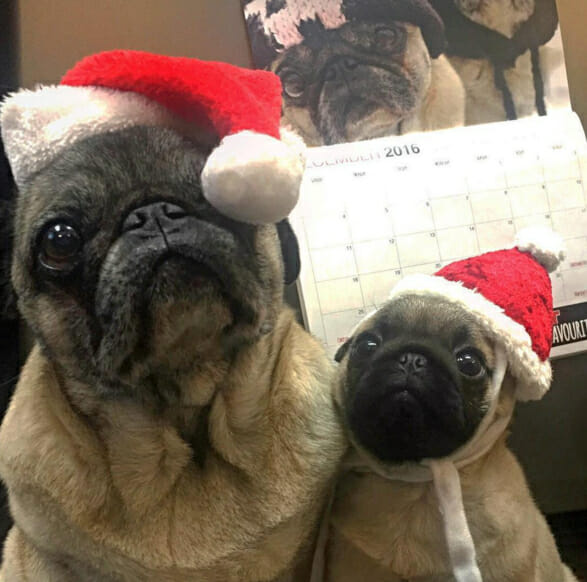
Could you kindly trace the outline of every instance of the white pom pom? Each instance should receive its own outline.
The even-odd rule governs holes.
[[[298,142],[289,144],[267,135],[248,131],[241,132],[225,137],[209,157],[202,173],[202,184],[205,197],[214,207],[227,216],[236,220],[256,224],[274,223],[286,218],[297,203],[302,176],[305,168],[305,158]]]
[[[564,243],[562,237],[546,227],[536,226],[523,229],[516,235],[515,242],[515,247],[522,251],[530,253],[549,273],[555,271],[565,256]]]

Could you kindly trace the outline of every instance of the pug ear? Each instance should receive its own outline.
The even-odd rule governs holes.
[[[276,224],[277,231],[280,241],[281,249],[284,265],[284,281],[285,285],[289,285],[296,281],[300,271],[301,266],[298,242],[296,236],[287,219],[284,219]]]
[[[335,354],[334,359],[337,363],[340,363],[346,354],[352,342],[352,338],[349,338],[337,351]]]
[[[279,53],[277,44],[272,36],[265,33],[263,24],[259,14],[253,14],[246,17],[246,22],[248,30],[248,34],[251,47],[251,53],[254,59],[256,68],[268,69]]]

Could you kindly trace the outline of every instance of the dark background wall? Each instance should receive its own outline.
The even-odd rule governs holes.
[[[18,47],[17,4],[16,0],[0,0],[0,86],[5,86],[12,87],[17,85],[18,77],[18,66],[19,62],[17,56]]]
[[[18,341],[19,329],[16,310],[9,280],[9,269],[11,238],[11,220],[14,190],[9,168],[0,143],[0,417],[2,416],[11,396],[18,371]],[[0,100],[4,93],[18,86],[18,41],[17,8],[15,0],[0,0]],[[0,545],[11,523],[6,505],[6,494],[4,488],[0,485]]]

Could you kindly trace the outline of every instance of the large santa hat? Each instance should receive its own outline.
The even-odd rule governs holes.
[[[273,0],[244,0],[244,9],[250,31],[254,35],[261,31],[269,40],[269,44],[276,51],[289,48],[302,42],[304,38],[302,32],[305,23],[318,20],[327,31],[335,29],[352,20],[379,22],[383,19],[390,18],[398,21],[410,23],[419,26],[431,56],[436,59],[445,49],[444,27],[443,22],[427,0],[282,0],[277,2]]]
[[[542,227],[530,227],[519,232],[513,248],[491,252],[449,264],[441,269],[434,275],[412,275],[401,280],[392,290],[390,298],[415,294],[442,298],[463,307],[472,314],[488,335],[505,349],[510,371],[517,379],[517,399],[522,400],[532,400],[541,398],[551,384],[551,368],[547,359],[552,345],[552,330],[554,321],[552,291],[549,273],[555,270],[564,256],[562,239],[550,230]]]
[[[120,50],[101,53],[84,59],[65,75],[59,85],[19,91],[7,98],[0,109],[0,121],[5,148],[17,185],[22,186],[36,173],[76,142],[90,136],[140,125],[170,128],[189,138],[204,140],[213,147],[202,174],[203,192],[208,201],[222,213],[234,219],[254,223],[273,223],[285,218],[296,204],[305,163],[303,142],[290,131],[280,130],[281,88],[279,78],[270,72],[249,70],[222,63]]]

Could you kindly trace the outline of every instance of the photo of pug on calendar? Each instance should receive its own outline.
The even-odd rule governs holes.
[[[283,123],[295,129],[310,146],[326,145],[517,118],[546,112],[569,103],[568,91],[555,0],[242,0],[255,67],[272,70],[281,78],[283,89]]]

